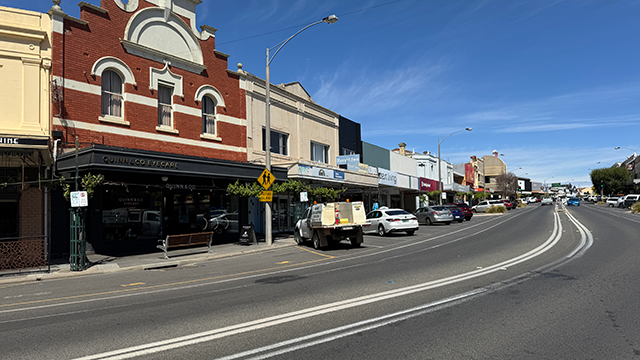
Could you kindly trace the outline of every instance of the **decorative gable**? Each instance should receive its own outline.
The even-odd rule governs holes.
[[[204,64],[202,50],[195,35],[187,23],[172,12],[164,8],[147,8],[139,11],[131,17],[126,27],[124,36],[121,41],[125,49],[131,54],[162,63],[170,62],[172,66],[198,74],[207,68]]]

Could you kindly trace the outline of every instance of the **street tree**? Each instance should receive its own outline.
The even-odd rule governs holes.
[[[511,196],[516,197],[518,186],[518,176],[511,172],[501,174],[496,177],[496,188],[497,192],[501,194],[505,198]]]
[[[590,174],[591,180],[594,187],[598,192],[602,191],[603,194],[608,195],[622,193],[624,190],[626,185],[631,179],[631,174],[623,167],[611,167],[607,168],[593,169]]]

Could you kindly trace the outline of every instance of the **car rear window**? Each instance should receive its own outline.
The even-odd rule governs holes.
[[[444,206],[436,206],[432,207],[433,210],[438,211],[445,210]]]
[[[393,215],[410,215],[407,211],[403,210],[390,210],[385,212],[389,215],[395,216]]]

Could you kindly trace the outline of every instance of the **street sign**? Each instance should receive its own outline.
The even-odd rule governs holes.
[[[87,192],[85,191],[75,191],[70,193],[71,206],[74,207],[87,207],[88,205],[88,199]]]
[[[272,202],[272,199],[273,191],[261,191],[259,197],[259,201],[262,202]]]
[[[275,178],[271,172],[267,169],[266,168],[260,176],[259,176],[257,180],[260,185],[266,190],[272,185],[275,180]]]

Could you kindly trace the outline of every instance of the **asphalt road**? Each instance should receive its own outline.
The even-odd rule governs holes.
[[[499,216],[477,216],[467,223],[421,227],[415,235],[366,236],[363,248],[340,247],[319,252],[305,246],[218,260],[171,269],[119,273],[0,286],[0,357],[10,359],[110,359],[135,357],[147,359],[244,359],[248,358],[311,359],[345,358],[350,359],[486,359],[631,358],[640,356],[639,316],[637,279],[639,246],[637,232],[640,217],[621,210],[587,205],[566,210],[534,205]]]

